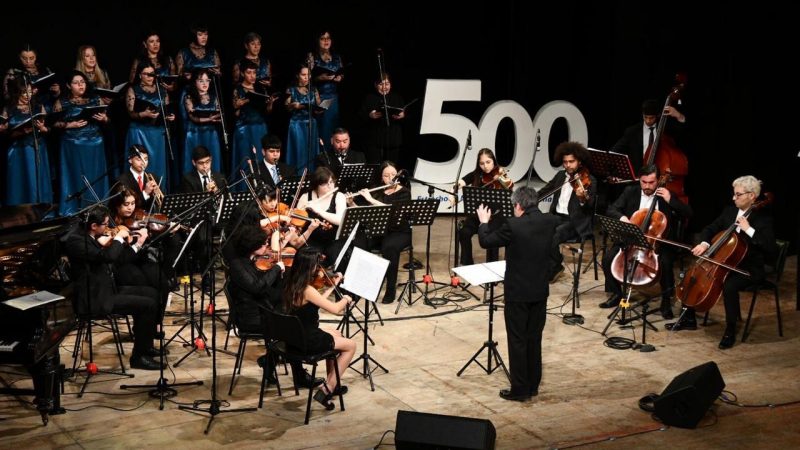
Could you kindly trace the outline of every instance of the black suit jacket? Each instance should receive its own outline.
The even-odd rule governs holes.
[[[334,150],[326,150],[318,155],[316,158],[316,164],[318,168],[322,166],[330,168],[334,173],[338,175],[343,164],[361,164],[366,163],[366,158],[364,153],[350,149],[347,153],[345,160],[341,163]]]
[[[139,188],[138,182],[134,177],[130,170],[126,170],[117,178],[117,183],[130,189],[136,193],[136,199],[137,205],[148,212],[154,200],[154,196],[152,195],[145,201],[143,193]],[[146,184],[146,179],[143,179],[143,183]]]
[[[590,175],[590,185],[587,189],[587,201],[582,205],[575,192],[573,191],[570,197],[567,207],[569,215],[570,221],[577,232],[582,236],[588,236],[592,234],[592,217],[594,213],[594,206],[596,199],[596,190],[597,182],[593,175]],[[564,184],[567,179],[567,175],[565,170],[560,170],[538,193],[545,193],[549,192],[555,188]],[[553,193],[551,206],[549,212],[555,213],[561,191]]]
[[[266,163],[261,162],[257,170],[257,175],[261,183],[262,182],[274,189],[276,187],[272,176],[267,169]],[[293,177],[296,175],[296,171],[294,167],[278,161],[277,167],[279,176],[281,180],[289,177]]]
[[[180,183],[179,192],[183,193],[202,192],[202,183],[197,171],[193,170],[184,175]],[[227,182],[226,178],[221,173],[212,171],[211,177],[219,189],[225,189]]]
[[[756,230],[752,238],[744,232],[739,232],[737,236],[747,242],[748,248],[746,255],[738,267],[749,272],[754,280],[764,279],[765,272],[764,265],[768,257],[771,261],[777,253],[772,217],[761,211],[753,211],[748,219],[751,227]],[[725,230],[735,222],[738,210],[735,206],[729,206],[710,224],[703,229],[700,234],[700,240],[713,245],[713,237],[721,231]]]
[[[611,151],[628,155],[636,177],[638,177],[640,170],[644,163],[644,126],[642,120],[636,124],[626,128],[622,136],[614,145],[611,149]],[[665,135],[669,135],[676,139],[678,139],[682,133],[684,128],[683,124],[673,119],[668,119],[665,129]]]
[[[124,245],[115,240],[107,247],[102,247],[82,229],[78,228],[67,239],[65,245],[65,251],[69,259],[72,277],[77,294],[77,304],[78,312],[83,313],[106,314],[110,313],[113,305],[110,298],[116,291],[111,265],[119,260],[125,250]],[[88,309],[91,301],[91,311]]]
[[[656,199],[658,210],[666,215],[668,223],[667,237],[673,238],[677,235],[678,229],[676,225],[679,219],[685,219],[691,217],[692,213],[691,207],[683,202],[673,193],[670,197],[670,203],[665,202],[663,198],[657,196]],[[607,215],[615,219],[625,216],[629,218],[639,209],[642,191],[640,185],[631,185],[626,187],[620,197],[607,209]]]
[[[506,247],[505,300],[511,302],[527,302],[532,303],[546,301],[549,294],[549,284],[548,269],[550,264],[549,255],[555,230],[560,221],[556,216],[541,213],[535,205],[528,208],[521,217],[508,218],[498,229],[492,231],[488,224],[480,224],[478,231],[480,245],[485,248]]]
[[[230,279],[230,292],[234,306],[237,325],[246,332],[261,332],[261,318],[263,313],[262,308],[272,309],[281,300],[281,293],[277,286],[281,271],[277,265],[265,272],[261,272],[256,269],[253,262],[247,257],[238,257],[231,260],[229,273]]]

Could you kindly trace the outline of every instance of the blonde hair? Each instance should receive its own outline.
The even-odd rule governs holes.
[[[736,178],[732,183],[732,187],[740,187],[747,192],[752,192],[756,198],[759,197],[761,189],[761,184],[762,182],[753,176],[747,175]]]
[[[94,77],[92,81],[96,87],[110,88],[110,82],[104,70],[102,70],[97,59],[97,52],[95,47],[90,45],[81,45],[78,49],[75,69],[87,74],[87,80],[89,77],[88,72],[83,60],[83,55],[86,50],[90,49],[95,53],[96,61],[94,72]]]

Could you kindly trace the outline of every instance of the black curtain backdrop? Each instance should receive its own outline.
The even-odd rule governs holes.
[[[0,33],[0,67],[4,71],[17,61],[17,53],[27,43],[38,49],[39,61],[62,74],[74,66],[78,45],[89,44],[96,46],[99,61],[115,84],[125,80],[145,30],[156,29],[162,36],[162,46],[171,56],[190,42],[190,24],[203,23],[210,29],[209,45],[219,50],[223,62],[225,97],[230,97],[230,66],[243,53],[242,36],[250,30],[263,35],[263,52],[274,64],[274,87],[284,88],[321,29],[331,29],[334,49],[352,64],[341,92],[343,125],[353,130],[353,148],[358,148],[360,125],[353,115],[378,74],[376,51],[383,48],[387,70],[393,77],[393,88],[408,100],[424,96],[426,79],[482,79],[481,104],[450,102],[444,109],[477,122],[490,103],[505,99],[516,101],[533,117],[542,105],[557,98],[576,104],[588,121],[590,147],[605,149],[613,145],[626,127],[640,120],[639,106],[644,98],[666,99],[677,71],[687,72],[689,82],[682,98],[690,126],[684,149],[689,156],[691,173],[686,185],[696,214],[690,229],[695,230],[712,220],[730,200],[732,179],[749,173],[764,180],[764,190],[775,192],[776,235],[789,241],[798,238],[797,211],[790,196],[798,168],[797,113],[791,108],[798,98],[794,74],[785,67],[796,52],[788,8],[760,3],[739,11],[724,3],[673,2],[663,7],[637,2],[598,2],[586,5],[568,0],[545,5],[524,1],[498,0],[467,8],[463,2],[265,2],[257,6],[269,12],[257,15],[251,2],[119,2],[53,6],[6,3]],[[412,167],[416,156],[438,161],[449,160],[459,149],[456,140],[446,136],[418,135],[421,109],[419,103],[409,111],[403,166]],[[513,142],[512,124],[505,120],[498,131],[496,148],[501,164],[510,161]],[[278,107],[270,122],[271,130],[284,137],[289,116]],[[551,148],[567,136],[566,128],[557,124],[551,131]]]

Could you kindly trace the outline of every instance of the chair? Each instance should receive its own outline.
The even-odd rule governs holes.
[[[340,353],[337,349],[315,354],[308,353],[305,331],[298,317],[291,315],[283,314],[272,311],[267,311],[267,329],[265,335],[267,341],[269,358],[281,357],[290,362],[295,361],[313,366],[311,376],[315,378],[319,361],[331,361],[335,371],[337,387],[341,385],[340,376],[336,360]],[[276,364],[266,364],[263,371],[261,390],[259,401],[259,409],[263,404],[263,399],[269,367]],[[309,387],[304,424],[309,423],[311,405],[314,387]],[[338,395],[341,411],[345,410],[341,391]],[[277,385],[278,395],[282,395],[279,381]],[[295,394],[299,396],[299,389],[295,383]]]
[[[228,323],[236,336],[239,338],[239,344],[235,355],[235,359],[228,395],[232,395],[232,392],[235,385],[236,375],[240,375],[246,348],[248,341],[261,340],[265,339],[263,333],[248,332],[244,332],[239,329],[239,321],[237,315],[238,310],[237,305],[237,300],[231,295],[229,290],[230,280],[226,278],[223,288],[225,294],[228,301],[229,315]],[[227,334],[225,348],[227,348],[228,339],[230,333]]]
[[[776,311],[779,337],[783,337],[782,326],[782,319],[780,309],[779,294],[779,290],[778,286],[784,269],[785,261],[788,252],[789,242],[781,240],[776,240],[776,244],[778,248],[777,257],[774,265],[766,265],[766,275],[765,279],[749,286],[744,290],[753,292],[748,314],[742,336],[741,342],[745,342],[749,335],[751,319],[758,294],[761,290],[772,290],[775,298]],[[775,280],[769,280],[772,276]]]

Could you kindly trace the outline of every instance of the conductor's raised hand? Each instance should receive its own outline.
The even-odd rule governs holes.
[[[476,211],[478,218],[479,222],[484,224],[489,222],[492,213],[488,206],[481,204]]]

